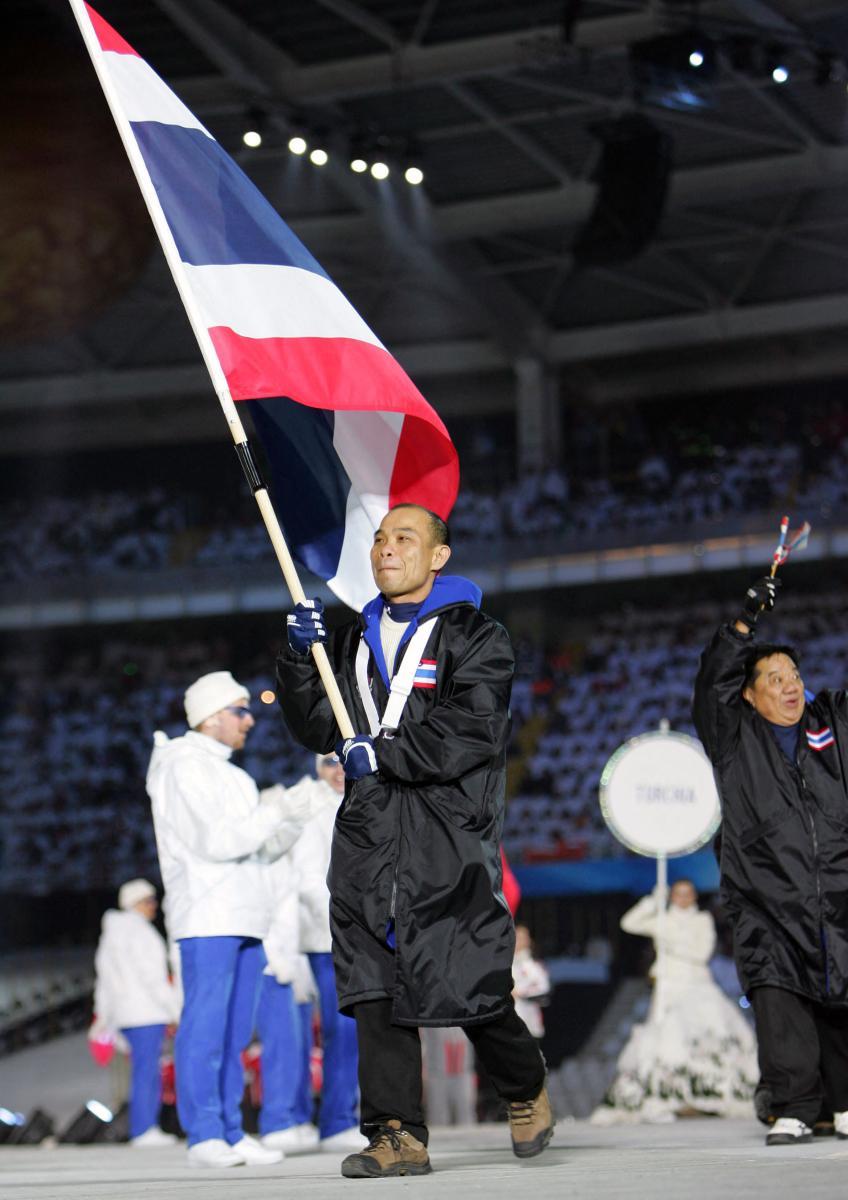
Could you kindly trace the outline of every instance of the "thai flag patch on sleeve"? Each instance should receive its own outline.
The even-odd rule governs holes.
[[[436,676],[437,660],[422,659],[417,668],[413,680],[413,687],[420,688],[435,688],[436,684]]]
[[[806,735],[809,745],[814,751],[820,751],[834,744],[835,740],[832,731],[829,727],[826,726],[816,731],[807,730]]]

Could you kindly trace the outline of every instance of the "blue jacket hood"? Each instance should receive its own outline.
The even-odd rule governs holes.
[[[433,588],[422,604],[418,614],[410,623],[401,641],[398,652],[413,635],[420,622],[434,613],[455,605],[468,604],[479,610],[482,599],[481,589],[471,581],[463,577],[438,575],[434,581]],[[379,628],[386,601],[380,593],[362,609],[362,619],[364,623],[364,635],[387,689],[390,684],[382,647]]]

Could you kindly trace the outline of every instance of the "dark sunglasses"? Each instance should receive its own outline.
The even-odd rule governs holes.
[[[226,710],[237,716],[239,719],[243,719],[247,716],[252,715],[250,707],[246,706],[231,705],[225,706]]]

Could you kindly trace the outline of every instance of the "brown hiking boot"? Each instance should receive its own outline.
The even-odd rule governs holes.
[[[508,1116],[512,1141],[513,1153],[520,1158],[528,1158],[540,1154],[549,1143],[553,1135],[555,1120],[545,1085],[539,1093],[533,1100],[509,1102],[508,1107]]]
[[[352,1178],[384,1177],[428,1174],[432,1171],[426,1146],[407,1131],[402,1129],[400,1121],[392,1120],[383,1125],[377,1126],[369,1144],[366,1148],[345,1158],[340,1166],[343,1177]]]

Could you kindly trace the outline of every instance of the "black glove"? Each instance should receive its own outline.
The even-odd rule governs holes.
[[[753,630],[761,613],[765,611],[771,611],[774,607],[777,589],[781,586],[781,580],[777,577],[765,576],[754,583],[747,589],[744,605],[737,619]]]

